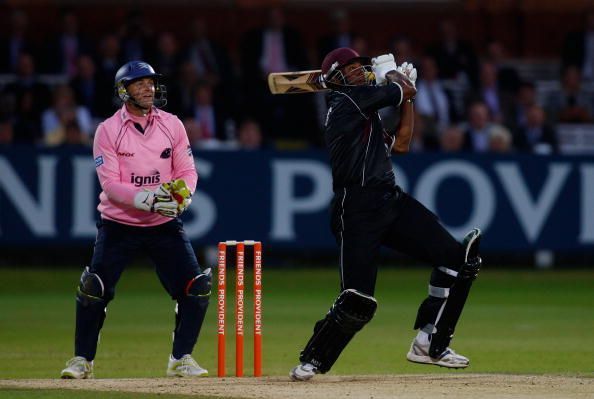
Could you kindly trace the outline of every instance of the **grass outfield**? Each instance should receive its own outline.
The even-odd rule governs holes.
[[[594,353],[594,274],[591,270],[569,271],[524,271],[498,270],[491,266],[482,271],[475,284],[452,346],[459,352],[471,358],[471,366],[460,373],[558,374],[592,376]],[[74,292],[81,270],[69,269],[6,269],[0,269],[0,379],[41,378],[57,378],[66,360],[72,356],[74,328]],[[123,275],[114,301],[110,304],[95,363],[96,378],[163,377],[171,344],[174,304],[166,295],[152,270],[130,268]],[[379,274],[376,296],[379,303],[376,317],[348,346],[330,374],[398,374],[443,373],[452,371],[409,363],[404,359],[413,335],[412,326],[418,305],[425,295],[429,271],[424,269],[396,269],[382,268]],[[325,314],[338,292],[338,276],[334,270],[272,270],[264,269],[264,375],[284,377],[297,361],[298,354],[309,337],[314,322]],[[216,374],[216,305],[213,300],[194,355],[200,364]],[[228,373],[232,372],[234,344],[230,321],[227,341]],[[251,375],[251,334],[246,335],[245,373]],[[11,397],[43,397],[13,390],[3,392]],[[232,319],[232,303],[228,303],[228,321]],[[65,392],[63,398],[75,397]],[[250,322],[251,311],[245,316]]]

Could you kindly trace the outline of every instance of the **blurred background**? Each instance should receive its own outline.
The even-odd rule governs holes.
[[[484,249],[490,263],[544,268],[594,265],[594,2],[585,0],[487,0],[233,1],[28,1],[0,1],[0,266],[28,264],[84,264],[89,261],[95,234],[99,189],[90,148],[97,124],[117,111],[113,101],[113,82],[116,69],[129,60],[144,59],[163,75],[169,101],[165,110],[177,114],[187,129],[201,180],[192,206],[184,216],[188,233],[203,262],[215,264],[213,248],[219,240],[261,239],[271,265],[336,264],[336,245],[329,231],[327,209],[332,196],[331,176],[321,128],[326,112],[324,94],[270,96],[265,79],[270,72],[318,69],[326,52],[345,45],[369,56],[393,52],[398,63],[413,62],[419,71],[414,142],[410,154],[393,158],[398,183],[434,211],[457,238],[476,225],[485,232]],[[389,108],[381,111],[388,131],[398,123]]]

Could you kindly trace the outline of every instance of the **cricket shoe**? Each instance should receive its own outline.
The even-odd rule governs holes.
[[[293,368],[290,372],[289,376],[292,381],[307,381],[314,377],[315,375],[319,373],[318,369],[313,365],[309,363],[301,363]]]
[[[167,371],[167,377],[197,377],[208,376],[208,371],[200,366],[198,364],[193,358],[190,354],[186,354],[180,359],[175,359],[171,354],[169,359]]]
[[[61,379],[90,379],[94,378],[93,371],[93,361],[89,362],[85,358],[80,356],[76,356],[69,360],[66,364],[66,368],[62,370],[61,375]]]
[[[469,364],[469,359],[456,353],[455,351],[448,347],[438,358],[433,358],[429,356],[429,352],[430,344],[422,344],[415,338],[412,343],[409,351],[407,355],[407,359],[412,362],[433,365],[450,368],[466,368]]]

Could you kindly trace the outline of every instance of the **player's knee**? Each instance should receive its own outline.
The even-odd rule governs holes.
[[[209,297],[211,293],[212,287],[212,272],[210,268],[208,268],[193,278],[186,284],[185,291],[185,296],[200,297]]]
[[[343,332],[355,333],[363,328],[373,317],[377,308],[377,302],[375,298],[353,289],[347,289],[342,292],[336,300],[330,311],[329,315],[340,327]]]
[[[104,302],[107,300],[105,286],[99,275],[90,272],[88,267],[86,267],[81,276],[77,292],[77,298],[85,307],[93,303]]]

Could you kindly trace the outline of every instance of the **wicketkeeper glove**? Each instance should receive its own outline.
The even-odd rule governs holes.
[[[174,218],[179,214],[177,201],[173,198],[169,189],[165,183],[157,187],[155,191],[144,190],[137,193],[134,199],[134,205],[137,209],[149,212],[155,212],[167,217]]]
[[[192,201],[191,198],[192,194],[189,188],[186,183],[183,179],[176,179],[168,183],[165,183],[165,187],[170,191],[173,198],[178,204],[177,211],[178,209],[178,215],[180,215],[188,208]]]
[[[415,67],[414,67],[412,63],[404,62],[402,65],[398,66],[396,70],[401,73],[408,77],[408,78],[411,82],[414,88],[415,87],[416,89],[417,71]]]
[[[386,73],[393,71],[397,69],[393,54],[390,53],[388,54],[381,55],[372,59],[372,69],[375,75],[376,83],[378,85],[382,85],[386,83]]]

